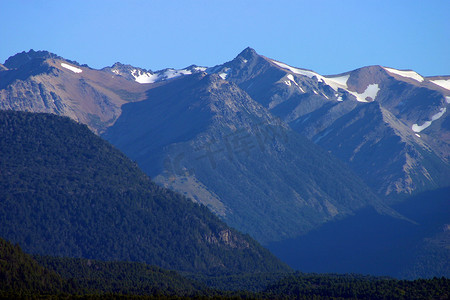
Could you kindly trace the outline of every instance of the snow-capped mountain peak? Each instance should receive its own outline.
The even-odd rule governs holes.
[[[177,69],[169,68],[161,70],[154,72],[150,70],[147,70],[129,65],[124,65],[119,63],[115,63],[112,67],[105,68],[104,70],[114,73],[115,75],[119,75],[142,84],[154,83],[171,79],[176,78],[181,76],[190,75],[196,73],[204,72],[208,68],[194,65],[188,67],[183,69]]]

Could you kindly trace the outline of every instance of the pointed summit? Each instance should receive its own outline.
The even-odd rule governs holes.
[[[247,54],[253,55],[257,55],[257,53],[253,48],[249,47],[245,48],[239,55],[247,55],[245,54],[249,55]]]
[[[258,56],[259,56],[255,50],[253,48],[247,47],[240,53],[238,55],[236,58],[236,59],[247,60],[247,61],[252,59]]]

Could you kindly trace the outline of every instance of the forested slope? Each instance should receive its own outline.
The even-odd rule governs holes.
[[[119,260],[144,262],[166,268],[186,271],[208,273],[220,273],[272,271],[285,271],[290,269],[250,238],[230,228],[207,209],[174,192],[157,186],[127,158],[120,152],[94,134],[84,125],[80,125],[69,119],[53,115],[6,111],[1,111],[0,119],[0,236],[19,244],[29,253],[108,260]]]

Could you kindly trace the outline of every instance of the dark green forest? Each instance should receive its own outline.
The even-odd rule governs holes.
[[[132,262],[110,261],[109,262],[78,258],[68,258],[45,256],[34,256],[35,260],[44,267],[55,272],[68,282],[72,281],[76,283],[77,290],[92,293],[107,293],[122,294],[145,295],[164,295],[177,296],[200,295],[205,294],[208,290],[206,285],[188,278],[182,276],[174,271],[165,270],[155,266],[151,266],[143,263]]]
[[[165,268],[208,274],[224,273],[289,271],[289,268],[247,235],[242,234],[229,227],[203,206],[194,203],[185,197],[156,185],[131,161],[109,144],[91,132],[85,125],[81,125],[67,118],[53,115],[8,111],[0,111],[0,236],[20,245],[28,253],[46,255],[86,258],[104,260],[117,260],[143,262]]]
[[[48,298],[72,298],[93,299],[108,298],[131,299],[141,298],[146,299],[176,299],[183,298],[206,299],[447,299],[450,295],[450,279],[443,278],[423,279],[409,281],[378,277],[357,275],[311,274],[297,273],[280,277],[280,273],[245,274],[229,276],[210,276],[209,280],[203,277],[203,282],[190,279],[177,273],[141,263],[119,262],[107,262],[87,259],[40,256],[33,257],[23,252],[20,247],[0,238],[0,298],[8,299],[15,298],[37,299]],[[255,287],[259,287],[250,292]]]
[[[30,256],[22,252],[21,248],[17,245],[14,245],[0,238],[0,295],[4,295],[18,292],[42,294],[49,293],[58,293],[62,291],[67,291],[67,282],[62,279],[62,277],[55,272],[50,271],[39,264]]]
[[[450,295],[450,279],[446,278],[421,279],[410,281],[368,276],[349,274],[350,275],[304,274],[298,273],[287,277],[276,283],[270,286],[264,291],[263,295],[269,298],[286,299],[448,299]]]

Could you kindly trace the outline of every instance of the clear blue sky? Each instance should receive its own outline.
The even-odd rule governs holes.
[[[237,0],[194,0],[188,1],[166,0],[151,1],[123,0],[83,0],[74,1],[64,0],[0,0],[0,62],[4,62],[11,55],[29,49],[50,51],[64,57],[95,68],[102,68],[118,61],[153,70],[169,67],[182,68],[192,64],[212,66],[231,60],[248,45],[259,53],[297,67],[308,68],[323,74],[336,74],[364,66],[376,64],[402,69],[413,69],[423,75],[450,75],[450,0],[434,1],[417,0],[401,1],[343,0],[273,1],[257,0],[253,1]]]

